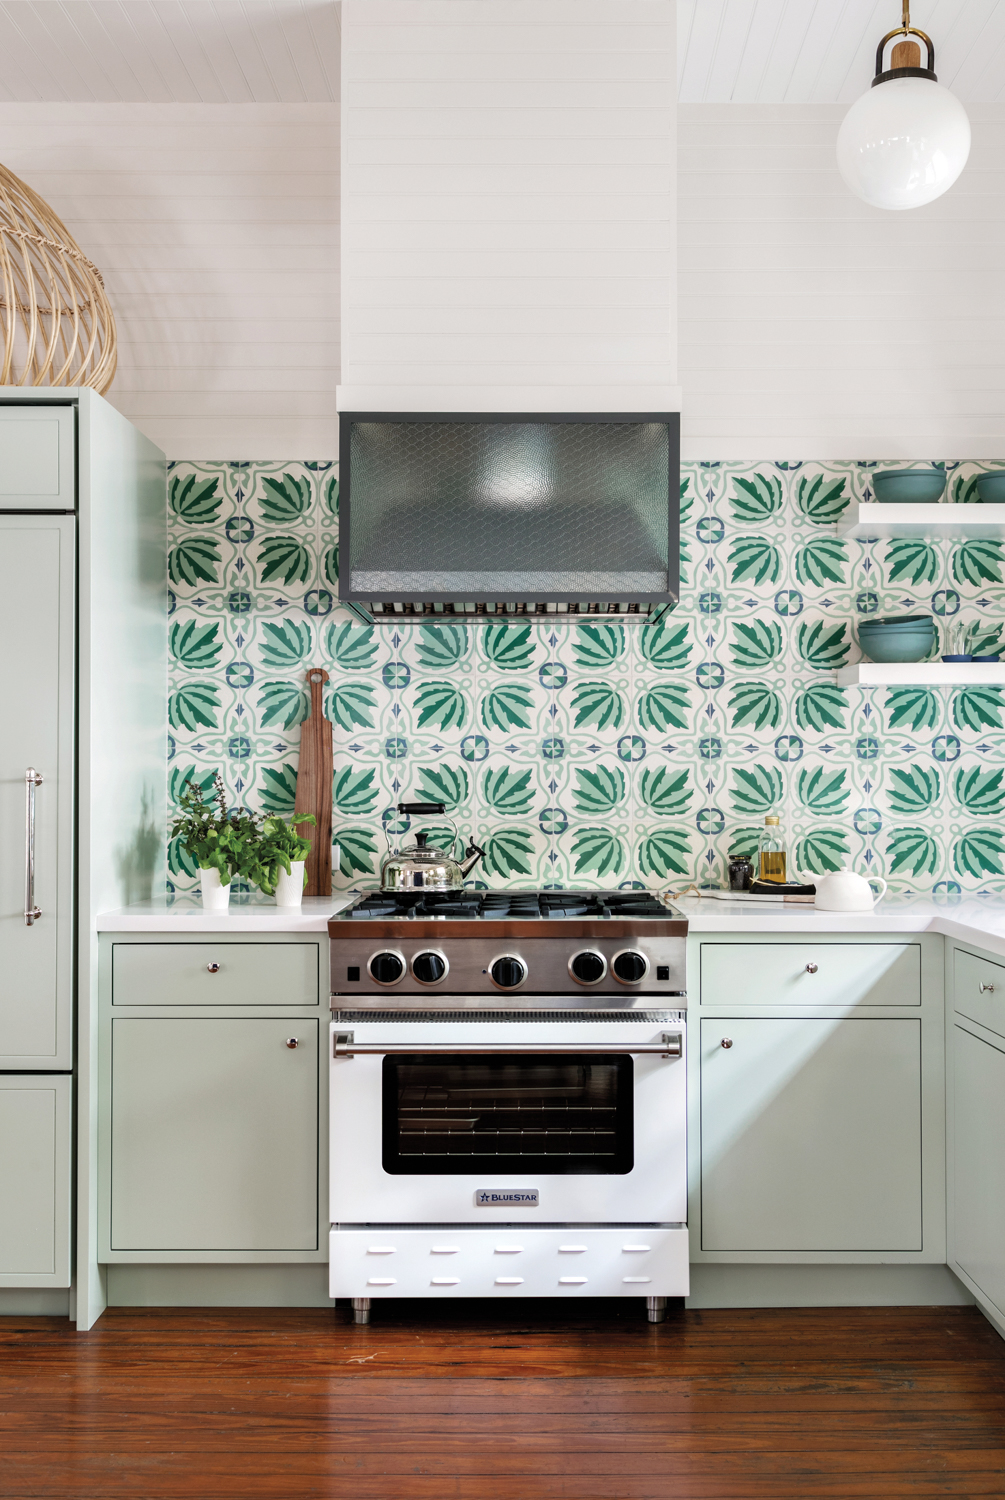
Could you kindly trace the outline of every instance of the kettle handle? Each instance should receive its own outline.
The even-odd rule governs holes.
[[[888,889],[886,881],[881,877],[866,877],[870,886],[877,884],[883,888],[878,894],[874,896],[873,907],[884,897]]]
[[[447,810],[444,803],[435,803],[400,802],[397,805],[397,812],[410,816],[444,816]]]

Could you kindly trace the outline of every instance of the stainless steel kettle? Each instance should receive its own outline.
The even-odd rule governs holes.
[[[428,844],[428,833],[420,831],[416,834],[414,843],[388,853],[381,864],[380,877],[381,890],[400,890],[423,889],[445,890],[461,888],[465,877],[483,856],[484,851],[473,843],[468,844],[462,861],[456,860],[451,853]],[[446,816],[445,804],[399,803],[396,811],[407,816]],[[457,835],[455,829],[451,850],[456,843]]]

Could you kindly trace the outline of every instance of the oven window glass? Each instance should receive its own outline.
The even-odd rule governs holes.
[[[633,1168],[633,1059],[629,1056],[600,1054],[557,1058],[507,1054],[494,1057],[460,1055],[444,1059],[410,1055],[383,1058],[383,1168],[389,1174],[422,1175],[532,1170],[554,1174],[626,1174]]]

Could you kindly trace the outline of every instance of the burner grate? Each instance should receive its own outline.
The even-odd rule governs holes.
[[[404,917],[418,918],[429,917],[469,920],[555,920],[576,918],[601,919],[618,917],[640,919],[665,919],[673,913],[647,891],[481,891],[465,887],[464,890],[383,892],[364,896],[356,904],[337,915],[336,920],[375,920]]]

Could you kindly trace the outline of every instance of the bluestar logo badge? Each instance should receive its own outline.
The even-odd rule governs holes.
[[[481,1189],[475,1191],[475,1205],[493,1207],[539,1207],[539,1189]]]

